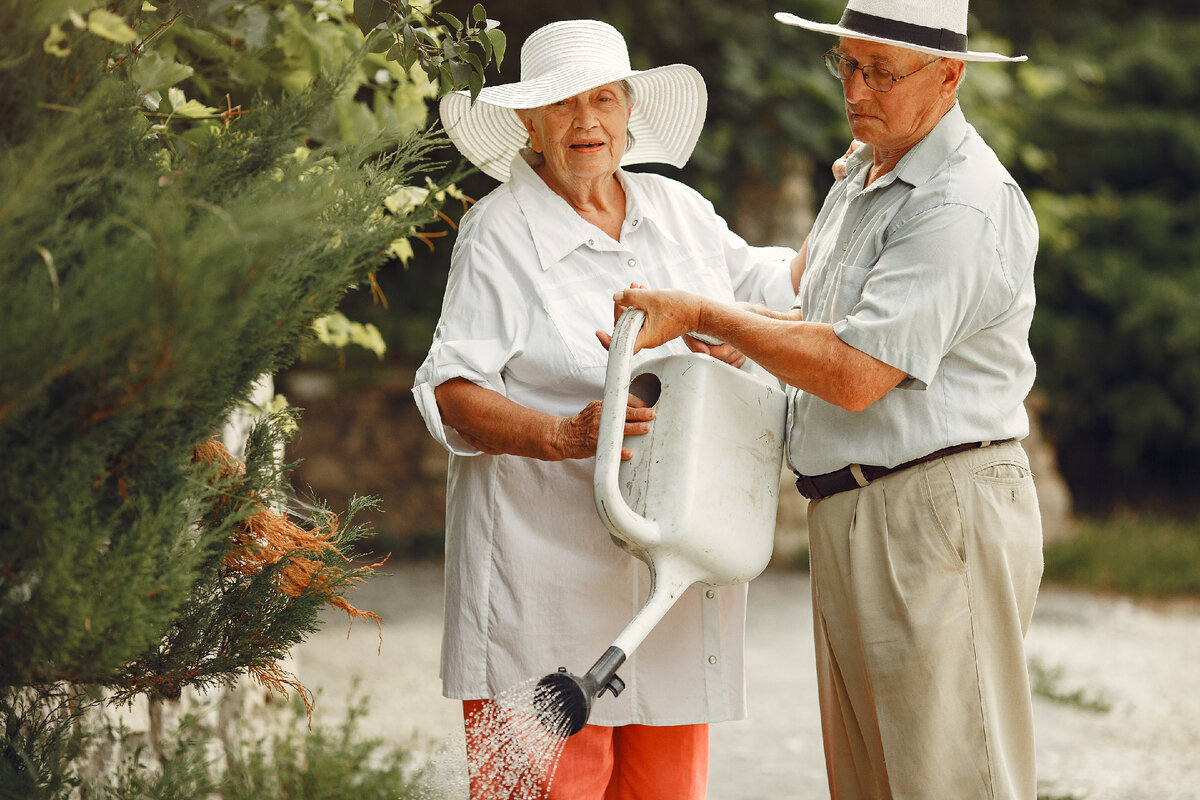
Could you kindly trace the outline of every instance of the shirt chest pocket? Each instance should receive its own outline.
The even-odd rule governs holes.
[[[596,330],[611,331],[613,327],[613,294],[622,287],[617,275],[603,277],[599,276],[581,277],[577,280],[560,280],[544,287],[541,301],[550,325],[545,334],[549,340],[536,345],[558,355],[546,364],[547,368],[562,373],[604,366],[607,362],[607,352],[595,335]]]
[[[826,276],[814,275],[813,290],[816,296],[804,304],[805,318],[815,322],[834,323],[849,316],[861,299],[865,282],[870,272],[870,267],[860,267],[842,261]]]

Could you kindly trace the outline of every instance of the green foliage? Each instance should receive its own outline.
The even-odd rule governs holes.
[[[293,725],[264,746],[248,741],[237,756],[223,787],[225,800],[261,800],[265,798],[288,798],[292,800],[341,800],[348,797],[364,800],[401,800],[431,796],[424,788],[422,773],[414,767],[410,754],[401,749],[385,746],[382,740],[363,736],[359,725],[367,712],[367,700],[352,700],[348,703],[346,721],[336,729],[318,727],[306,731],[303,727],[303,708],[295,703]]]
[[[95,703],[94,698],[83,695],[69,687],[63,687],[60,691],[47,694],[17,691],[0,691],[0,798],[7,800],[32,800],[65,798],[80,785],[71,762],[83,752],[85,737],[77,722],[81,713]]]
[[[1148,597],[1162,597],[1200,595],[1200,523],[1163,516],[1139,515],[1126,512],[1103,518],[1084,518],[1079,520],[1071,537],[1048,545],[1045,550],[1045,580],[1059,581],[1087,589]]]
[[[5,685],[58,680],[97,682],[156,640],[187,595],[200,565],[220,559],[233,516],[215,528],[189,533],[189,521],[209,510],[223,495],[185,455],[217,428],[258,377],[292,360],[313,319],[331,310],[346,287],[377,263],[390,241],[415,222],[384,215],[382,199],[393,186],[409,180],[425,145],[416,142],[363,166],[331,164],[319,172],[294,157],[294,127],[319,98],[274,107],[187,157],[184,176],[160,186],[164,173],[154,145],[141,137],[121,85],[106,80],[72,111],[32,108],[52,135],[7,143],[0,183],[12,189],[0,214],[3,267],[4,368],[0,372],[0,447],[6,454],[0,492],[6,499],[0,521],[7,556],[0,629],[5,644],[0,680]],[[280,477],[259,469],[258,493]]]
[[[0,620],[0,786],[52,792],[70,783],[64,766],[78,749],[78,715],[102,698],[175,697],[186,687],[207,688],[249,672],[273,687],[296,686],[274,663],[316,625],[318,607],[343,603],[346,590],[369,569],[347,563],[358,528],[287,497],[287,470],[275,456],[295,422],[285,410],[262,419],[246,445],[244,465],[198,455],[260,380],[296,359],[315,321],[333,312],[346,294],[392,257],[393,246],[435,218],[444,187],[428,184],[431,150],[442,142],[396,112],[399,97],[423,98],[426,89],[365,87],[371,53],[337,3],[201,3],[2,0],[0,80],[0,342]],[[421,200],[398,206],[388,199],[416,185]],[[261,525],[283,528],[288,546],[277,547]],[[388,80],[411,83],[405,70]]]
[[[131,64],[129,78],[148,94],[148,102],[159,105],[160,119],[178,113],[179,101],[198,103],[208,113],[193,112],[197,128],[185,136],[200,141],[244,114],[258,113],[262,108],[306,89],[318,77],[344,72],[349,58],[363,48],[364,40],[347,9],[348,3],[330,1],[304,4],[275,0],[268,2],[225,4],[207,16],[205,26],[173,23],[155,38],[153,50]],[[337,97],[312,121],[308,139],[328,145],[361,144],[381,134],[415,130],[426,122],[426,101],[435,91],[420,71],[410,71],[377,52],[360,53],[342,79]],[[167,86],[173,86],[183,94],[173,98]]]
[[[388,60],[396,61],[406,70],[419,63],[432,84],[438,84],[441,94],[467,86],[474,100],[483,86],[486,66],[494,59],[498,69],[506,51],[506,35],[495,22],[487,19],[484,7],[476,2],[465,22],[451,13],[437,13],[438,17],[446,28],[445,35],[438,37],[430,25],[431,17],[420,5],[404,0],[354,0],[354,12],[363,35],[368,35],[373,50],[386,51]]]
[[[1039,386],[1050,400],[1046,427],[1059,448],[1061,463],[1081,508],[1102,509],[1133,500],[1171,503],[1176,510],[1187,510],[1186,500],[1200,474],[1200,317],[1194,312],[1200,289],[1200,70],[1200,22],[1141,12],[1134,17],[1080,25],[1072,40],[1031,50],[1031,67],[1021,67],[1022,89],[1010,121],[1022,142],[1014,169],[1030,196],[1043,231],[1038,266],[1039,307],[1031,338],[1039,364]]]
[[[1112,709],[1112,704],[1101,695],[1090,693],[1081,688],[1069,689],[1064,688],[1065,672],[1062,667],[1049,667],[1037,658],[1030,660],[1028,665],[1030,674],[1032,693],[1056,703],[1098,714],[1109,713]]]
[[[386,746],[381,740],[363,736],[360,723],[366,712],[365,700],[352,700],[346,719],[339,727],[306,727],[304,707],[294,702],[291,717],[278,733],[262,740],[247,739],[233,752],[227,754],[227,769],[213,761],[213,750],[220,747],[218,732],[196,715],[185,716],[170,747],[171,757],[151,765],[145,754],[126,737],[123,744],[131,751],[109,784],[88,787],[106,800],[205,800],[216,795],[226,800],[401,800],[429,796],[423,789],[421,773],[413,766],[411,756],[402,749]]]

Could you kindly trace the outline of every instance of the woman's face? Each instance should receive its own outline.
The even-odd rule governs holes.
[[[518,113],[528,132],[532,148],[545,156],[546,162],[542,172],[544,178],[566,184],[605,178],[615,173],[626,150],[628,124],[632,108],[619,84],[610,83],[549,105]]]

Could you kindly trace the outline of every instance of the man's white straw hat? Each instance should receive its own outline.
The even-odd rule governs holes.
[[[850,0],[841,19],[836,25],[819,23],[784,12],[775,13],[775,19],[786,24],[845,38],[863,40],[898,46],[929,54],[965,61],[985,62],[1024,61],[1026,56],[1011,57],[991,52],[975,52],[967,50],[967,28],[968,0]]]
[[[483,89],[473,104],[467,91],[447,94],[440,102],[440,115],[447,133],[459,151],[484,172],[502,182],[508,180],[511,161],[529,138],[515,111],[540,107],[616,81],[628,80],[634,91],[634,105],[628,129],[634,140],[622,159],[622,165],[657,162],[680,167],[686,163],[700,134],[706,113],[707,93],[703,79],[694,68],[680,63],[637,72],[631,68],[625,39],[613,26],[594,20],[571,20],[546,24],[528,37],[521,49],[521,81]]]

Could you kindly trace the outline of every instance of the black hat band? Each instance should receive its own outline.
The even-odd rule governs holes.
[[[939,29],[885,18],[852,10],[847,7],[839,23],[841,27],[873,37],[888,39],[937,50],[953,52],[967,52],[967,37],[965,33],[959,33],[946,29]]]

